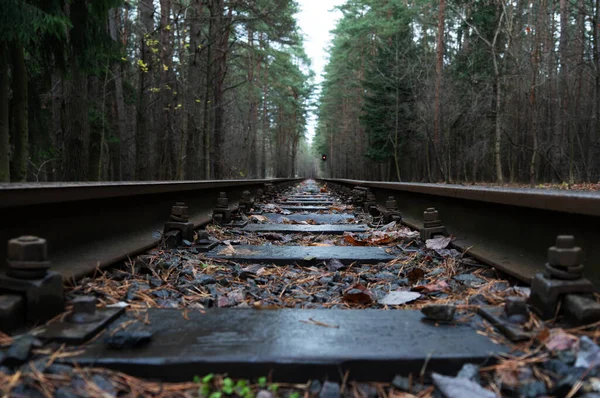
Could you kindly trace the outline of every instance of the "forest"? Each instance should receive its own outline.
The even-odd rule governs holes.
[[[319,120],[315,142],[317,152],[329,155],[324,171],[330,176],[374,180],[444,182],[538,183],[543,181],[566,183],[581,181],[598,182],[600,169],[599,143],[600,85],[600,0],[348,0],[340,9],[343,15],[336,28],[319,103]]]
[[[321,175],[330,177],[396,181],[524,183],[598,181],[600,170],[600,0],[348,0],[338,8],[342,15],[334,29],[322,85],[317,85],[296,18],[300,6],[296,0],[2,0],[0,7],[0,182],[174,180],[232,179]],[[310,114],[317,115],[315,136],[308,131]]]
[[[303,39],[294,18],[298,5],[291,0],[3,0],[0,5],[0,182],[208,179],[242,178],[304,174],[307,170],[297,169],[310,154],[304,135],[310,96],[312,92],[310,62],[303,49]]]

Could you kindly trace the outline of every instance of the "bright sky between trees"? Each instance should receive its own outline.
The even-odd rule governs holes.
[[[329,32],[335,28],[336,22],[341,15],[340,11],[332,11],[334,7],[344,4],[345,0],[298,0],[299,5],[301,10],[296,16],[299,25],[305,35],[304,45],[307,55],[311,58],[312,68],[316,75],[315,80],[316,83],[321,83],[328,55],[326,50],[329,45],[331,40],[331,36]],[[315,135],[316,121],[316,115],[310,115],[307,128],[307,136],[310,142]]]

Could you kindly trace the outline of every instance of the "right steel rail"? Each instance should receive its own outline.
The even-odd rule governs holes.
[[[416,229],[423,228],[423,212],[432,206],[438,210],[443,223],[454,237],[453,246],[529,284],[534,275],[543,270],[548,247],[552,246],[557,235],[574,235],[578,246],[584,249],[586,256],[586,276],[593,281],[596,287],[600,287],[600,193],[553,190],[502,188],[437,184],[381,182],[343,179],[321,179],[326,182],[341,184],[349,187],[362,186],[370,188],[376,196],[378,204],[383,204],[389,195],[395,196],[405,224]]]

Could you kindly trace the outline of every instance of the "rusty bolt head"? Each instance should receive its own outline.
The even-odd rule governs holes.
[[[424,216],[424,221],[430,222],[433,221],[437,221],[440,219],[439,216],[439,212],[434,208],[428,208],[424,213],[423,218]]]
[[[250,191],[246,190],[244,190],[242,194],[242,198],[244,198],[249,199],[251,195]]]
[[[389,196],[387,201],[386,202],[386,209],[391,210],[396,210],[397,208],[397,203],[394,197],[395,196]]]
[[[584,255],[583,250],[579,247],[575,246],[575,240],[573,236],[564,235],[562,236],[558,236],[556,240],[556,245],[549,248],[548,251],[548,263],[553,266],[572,267],[582,264],[584,260]]]
[[[72,314],[94,314],[96,310],[97,300],[94,296],[80,296],[72,300],[73,307]]]
[[[8,261],[43,262],[47,260],[47,244],[45,239],[33,236],[21,236],[21,237],[9,240],[8,245]]]

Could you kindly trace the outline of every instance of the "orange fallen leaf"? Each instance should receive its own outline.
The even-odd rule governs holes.
[[[364,285],[360,284],[355,284],[349,288],[345,291],[343,297],[344,301],[350,304],[359,305],[370,305],[373,301],[372,296],[370,292]]]
[[[420,291],[428,293],[436,292],[445,290],[449,288],[449,286],[447,282],[443,281],[438,282],[426,285],[423,285],[415,286],[410,290],[416,291]]]

